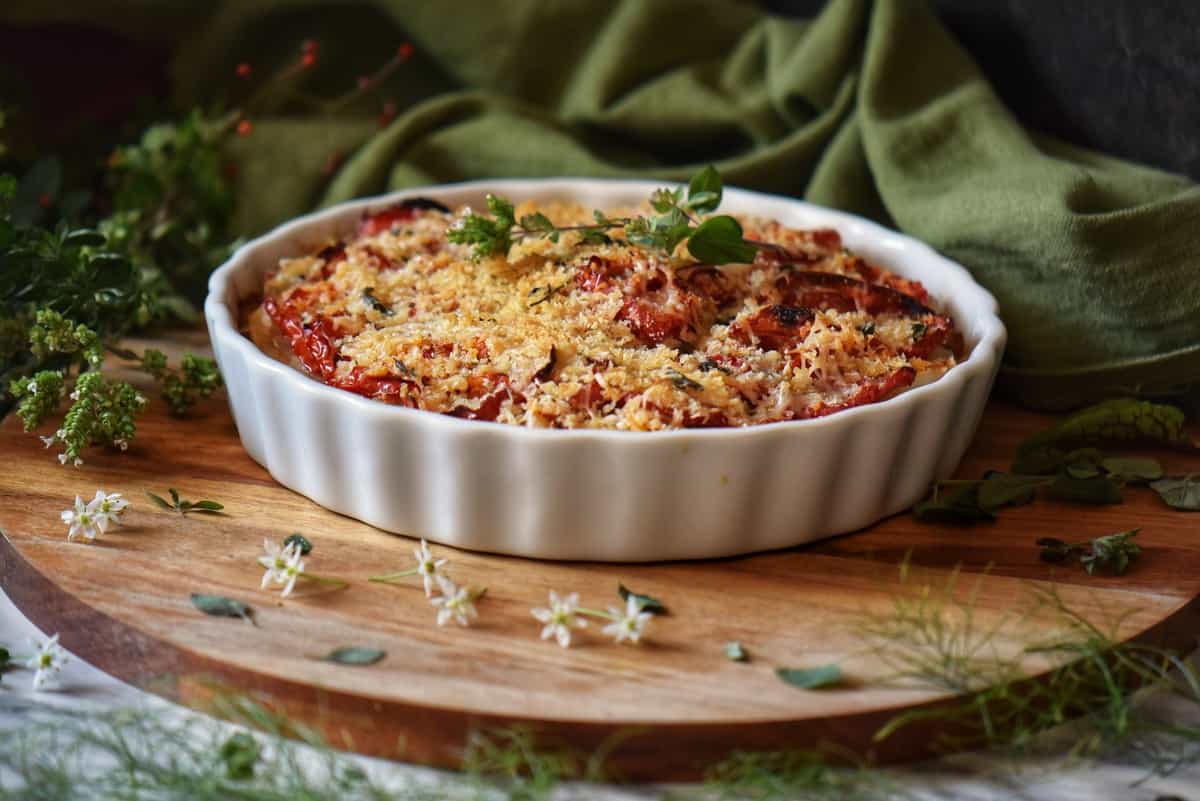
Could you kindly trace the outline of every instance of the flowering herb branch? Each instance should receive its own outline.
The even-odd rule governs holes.
[[[458,220],[447,233],[449,241],[472,246],[476,258],[507,255],[513,246],[525,240],[539,238],[557,242],[563,233],[575,232],[584,243],[603,244],[612,242],[607,232],[621,228],[628,242],[669,253],[686,240],[688,253],[700,261],[711,264],[744,263],[753,261],[758,245],[744,239],[741,226],[732,216],[720,215],[701,220],[699,216],[715,211],[722,199],[723,187],[719,173],[710,165],[692,177],[686,191],[682,188],[655,190],[648,201],[657,215],[611,218],[599,211],[594,211],[595,225],[556,226],[544,213],[536,212],[516,218],[513,204],[505,198],[488,194],[486,201],[491,217],[469,213]]]
[[[460,587],[447,574],[443,567],[449,560],[436,558],[423,538],[414,550],[415,566],[402,571],[371,577],[367,581],[379,583],[396,583],[406,578],[420,575],[425,595],[437,610],[437,623],[440,627],[453,619],[462,626],[468,626],[478,615],[474,604],[487,593],[487,588]]]

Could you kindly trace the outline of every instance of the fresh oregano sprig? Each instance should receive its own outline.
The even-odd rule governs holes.
[[[176,489],[172,487],[167,490],[172,499],[170,503],[157,494],[148,491],[144,492],[148,498],[158,506],[163,509],[177,512],[182,516],[192,512],[213,514],[220,513],[224,508],[222,504],[209,500],[192,501],[182,498]]]
[[[528,239],[539,238],[557,242],[563,233],[576,232],[585,243],[600,244],[611,242],[608,231],[622,229],[628,242],[671,254],[685,240],[690,254],[699,261],[712,264],[752,262],[759,245],[745,240],[741,225],[732,216],[720,215],[701,220],[699,216],[713,212],[720,204],[723,193],[722,178],[711,164],[693,176],[687,188],[663,188],[653,191],[649,201],[656,215],[610,218],[600,211],[594,211],[595,224],[556,226],[544,213],[536,212],[517,218],[513,204],[504,197],[488,194],[486,201],[491,217],[470,213],[459,219],[446,234],[451,242],[471,245],[476,258],[506,255],[514,245]]]
[[[1123,575],[1127,570],[1129,565],[1141,552],[1140,546],[1132,540],[1141,530],[1136,528],[1131,530],[1098,537],[1086,542],[1069,543],[1057,538],[1039,538],[1036,543],[1041,549],[1040,557],[1043,561],[1055,563],[1062,562],[1078,554],[1079,559],[1088,574],[1093,574],[1103,569],[1115,575]]]

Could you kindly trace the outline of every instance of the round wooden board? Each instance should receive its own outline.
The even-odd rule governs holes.
[[[1189,649],[1198,630],[1195,599],[1200,592],[1200,517],[1170,511],[1148,490],[1127,490],[1124,505],[1099,508],[1041,502],[1006,512],[997,524],[967,529],[940,528],[899,515],[867,530],[809,547],[728,560],[646,565],[551,563],[435,548],[459,582],[488,587],[476,626],[440,628],[416,578],[401,586],[365,582],[368,576],[411,567],[414,542],[331,513],[276,484],[242,449],[222,398],[213,398],[185,422],[170,421],[156,402],[140,423],[137,441],[126,454],[96,452],[81,469],[64,468],[11,418],[0,427],[0,581],[11,598],[41,629],[60,632],[65,647],[119,678],[202,709],[216,691],[246,693],[323,731],[334,745],[365,753],[442,766],[458,766],[470,732],[522,724],[544,741],[588,752],[615,742],[607,767],[613,777],[660,780],[692,778],[734,750],[804,749],[830,743],[883,762],[928,756],[930,730],[873,742],[874,732],[900,712],[955,700],[948,692],[886,681],[887,670],[865,645],[857,625],[865,614],[887,614],[900,595],[946,586],[958,568],[958,598],[971,592],[978,630],[1000,627],[994,644],[1003,652],[1044,637],[1058,624],[1049,616],[1015,620],[1032,596],[1031,582],[1050,582],[1066,605],[1100,623],[1124,617],[1118,636]],[[671,613],[655,620],[641,647],[612,644],[592,625],[569,651],[541,639],[530,608],[545,605],[548,590],[576,591],[591,608],[617,604],[617,582],[664,600]],[[1144,553],[1126,577],[1088,577],[1077,565],[1051,566],[1037,560],[1036,536],[1082,539],[1140,526]],[[308,570],[353,581],[347,591],[305,586],[287,600],[259,588],[262,539],[302,531],[315,543]],[[993,403],[959,474],[972,477],[1007,464],[1018,441],[1050,419]],[[92,544],[69,543],[58,512],[98,488],[124,493],[133,503],[122,526]],[[782,683],[773,670],[840,662],[849,681],[838,689],[804,692]],[[151,505],[143,491],[165,495],[169,486],[191,499],[210,498],[225,503],[228,515],[181,517]],[[192,591],[244,599],[256,609],[256,625],[202,615],[189,602]],[[371,667],[339,666],[312,658],[349,644],[382,648],[388,657]],[[1162,459],[1172,471],[1200,470],[1200,459],[1167,453]],[[728,661],[722,647],[736,639],[752,654],[749,664]],[[898,566],[907,557],[913,568],[903,584]],[[1030,676],[1048,668],[1031,659]],[[178,342],[155,344],[177,353]]]

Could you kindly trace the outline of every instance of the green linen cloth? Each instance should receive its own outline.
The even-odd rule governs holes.
[[[999,386],[1024,403],[1049,409],[1077,405],[1111,394],[1172,395],[1200,387],[1200,188],[1179,177],[1108,158],[1023,131],[968,56],[923,3],[910,0],[834,0],[811,22],[773,18],[752,5],[714,0],[441,1],[419,0],[251,0],[225,3],[106,0],[81,11],[66,4],[17,3],[0,13],[10,21],[86,20],[171,49],[174,98],[181,108],[224,94],[237,102],[232,66],[245,60],[258,71],[297,58],[296,43],[308,36],[320,41],[320,63],[303,82],[305,91],[331,93],[347,86],[407,39],[418,52],[385,86],[402,110],[389,125],[376,124],[378,101],[353,103],[337,115],[299,114],[300,105],[284,97],[255,120],[255,133],[235,143],[243,157],[237,226],[250,233],[317,206],[394,188],[486,177],[577,175],[685,179],[700,165],[713,162],[730,184],[798,197],[866,215],[925,241],[966,266],[998,299],[1011,336]],[[336,171],[326,168],[332,152],[347,154]]]

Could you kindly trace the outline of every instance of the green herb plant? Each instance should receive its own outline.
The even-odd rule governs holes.
[[[544,213],[534,212],[516,219],[514,205],[502,196],[488,195],[486,201],[491,217],[473,213],[461,217],[447,233],[450,242],[472,245],[475,258],[507,255],[513,246],[529,239],[546,239],[557,243],[563,233],[573,232],[586,244],[607,244],[613,241],[608,232],[620,229],[628,242],[671,254],[684,241],[691,256],[702,262],[716,265],[752,262],[761,243],[748,242],[738,221],[727,215],[712,216],[702,220],[700,216],[715,211],[720,204],[723,192],[722,179],[714,167],[708,166],[693,176],[687,188],[657,189],[648,200],[656,215],[612,218],[599,211],[594,212],[595,225],[556,226]]]

